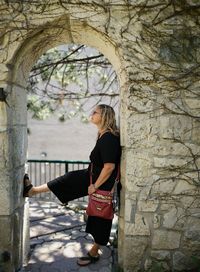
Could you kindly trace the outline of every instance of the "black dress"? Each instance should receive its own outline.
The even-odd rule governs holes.
[[[115,163],[115,168],[108,180],[103,183],[98,189],[106,190],[110,191],[114,184],[117,173],[118,165],[120,161],[121,152],[120,141],[118,137],[109,132],[106,132],[98,139],[95,146],[90,155],[90,159],[93,164],[93,174],[92,179],[94,184],[103,168],[104,163]],[[90,183],[90,165],[88,169],[82,170],[72,171],[47,183],[49,188],[58,198],[62,203],[66,203],[72,200],[88,195],[88,187]],[[86,232],[91,234],[93,237],[95,242],[101,245],[106,245],[108,242],[110,234],[112,224],[112,220],[104,219],[97,217],[89,216],[87,222],[86,228]]]

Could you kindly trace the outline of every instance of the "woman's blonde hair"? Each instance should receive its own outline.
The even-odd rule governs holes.
[[[96,107],[100,109],[102,119],[101,124],[101,129],[104,131],[109,131],[115,135],[118,136],[119,134],[119,130],[116,124],[116,121],[114,109],[110,106],[105,104],[100,104]]]

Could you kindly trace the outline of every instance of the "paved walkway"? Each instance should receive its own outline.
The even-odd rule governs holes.
[[[80,257],[86,254],[92,245],[92,237],[85,232],[84,209],[80,209],[77,205],[71,205],[68,207],[64,207],[56,203],[48,202],[41,202],[31,199],[30,202],[30,245],[31,249],[29,263],[24,267],[24,271],[29,272],[88,272],[107,272],[116,271],[115,267],[116,261],[116,250],[113,245],[114,245],[116,232],[117,218],[114,219],[110,243],[108,245],[101,248],[101,256],[99,261],[86,267],[79,267],[76,262],[78,257]]]

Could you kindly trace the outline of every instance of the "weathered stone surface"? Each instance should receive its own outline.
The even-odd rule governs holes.
[[[181,229],[184,225],[184,210],[180,208],[173,208],[168,212],[164,214],[163,219],[163,227],[171,229]]]
[[[175,231],[159,230],[155,230],[152,242],[152,248],[155,249],[165,249],[169,250],[170,249],[174,249],[179,248],[180,244],[181,233]]]
[[[188,240],[190,240],[196,244],[199,244],[200,242],[200,230],[187,230],[185,233],[185,238]]]
[[[165,140],[162,140],[159,145],[154,146],[154,151],[157,155],[162,156],[170,156],[175,155],[175,156],[179,155],[182,156],[186,156],[191,155],[188,148],[184,145],[181,143],[175,143],[172,141],[170,145],[169,142]],[[196,145],[194,145],[194,151],[196,151]],[[192,145],[188,144],[189,147],[192,147]]]
[[[152,264],[152,260],[149,258],[145,260],[144,266],[144,270],[147,271],[151,268]]]
[[[26,162],[27,148],[27,127],[25,126],[15,126],[10,132],[9,152],[11,154],[9,154],[12,158],[13,165],[11,165],[15,168],[24,166],[25,162]]]
[[[161,216],[157,214],[154,214],[153,219],[153,226],[155,229],[160,227],[161,223]]]
[[[8,96],[8,104],[12,105],[12,110],[9,111],[8,119],[10,126],[11,124],[15,126],[18,125],[22,125],[27,126],[27,90],[24,88],[14,85],[13,85],[9,88],[11,88],[10,93]]]
[[[6,81],[7,79],[8,73],[8,69],[5,64],[0,63],[0,72],[1,70],[0,77],[0,81]]]
[[[158,206],[158,200],[150,199],[145,201],[143,200],[139,201],[138,204],[138,209],[139,211],[148,212],[155,212]]]
[[[159,260],[170,260],[170,252],[168,251],[161,250],[157,251],[153,250],[151,253],[151,257],[156,259]]]
[[[125,239],[123,255],[120,256],[120,258],[123,258],[124,262],[124,267],[125,271],[131,271],[130,269],[131,266],[133,270],[132,271],[137,271],[137,267],[140,266],[142,259],[143,254],[142,252],[144,251],[148,244],[148,239],[145,237],[136,237],[132,236],[134,237],[128,237]]]
[[[10,199],[11,199],[11,187],[9,173],[5,171],[5,168],[1,168],[0,183],[0,196],[1,194],[0,201],[0,215],[3,216],[7,215],[7,216],[11,214],[12,212],[12,203]]]
[[[129,223],[127,222],[125,226],[125,233],[128,235],[137,235],[148,236],[150,235],[150,231],[148,222],[146,218],[143,215],[137,214],[136,213],[134,223]]]
[[[198,188],[193,184],[189,182],[189,179],[188,181],[182,180],[180,180],[177,184],[173,192],[174,195],[185,194],[197,194],[198,192]]]
[[[176,185],[176,181],[175,181],[171,179],[163,179],[162,181],[162,179],[157,181],[153,184],[151,192],[152,197],[153,196],[158,195],[156,196],[163,195],[171,195],[171,194],[173,191]]]
[[[125,219],[130,222],[134,222],[135,219],[136,207],[131,199],[127,199],[125,209]]]
[[[189,270],[196,269],[198,268],[198,264],[196,263],[195,265],[195,261],[191,260],[193,259],[187,256],[181,252],[180,251],[176,251],[173,255],[173,266],[176,272],[177,271],[187,271],[189,268]]]
[[[185,101],[188,107],[192,109],[196,109],[199,110],[200,106],[199,108],[199,103],[198,99],[185,99]]]
[[[154,160],[154,166],[157,168],[169,168],[173,165],[175,167],[180,167],[184,166],[185,163],[185,159],[177,158],[169,158],[165,157],[161,158],[159,157],[155,157]],[[188,160],[189,162],[189,159]]]
[[[190,216],[187,221],[186,227],[187,225],[187,230],[185,232],[185,237],[188,239],[186,240],[191,240],[191,242],[199,244],[200,240],[200,221],[198,217],[194,217]]]
[[[193,142],[197,144],[198,145],[200,145],[200,135],[199,131],[200,129],[199,122],[197,120],[193,120],[193,125],[192,134],[192,138]]]
[[[6,104],[4,102],[0,102],[0,133],[6,129],[7,123],[7,119]]]
[[[1,254],[6,251],[7,252],[9,256],[9,260],[5,263],[1,263],[1,268],[5,271],[14,271],[16,267],[17,268],[19,269],[21,265],[22,252],[21,235],[21,231],[18,229],[23,227],[22,226],[23,217],[20,211],[19,210],[14,214],[6,216],[0,216],[0,242],[1,240],[0,247],[0,254]],[[19,213],[21,214],[19,217]],[[14,246],[14,250],[13,252],[13,248]]]
[[[193,207],[193,204],[195,207],[195,202],[197,203],[198,206],[199,201],[198,197],[196,200],[197,200],[196,202],[193,196],[187,195],[183,195],[180,197],[180,201],[183,208],[186,209]]]
[[[163,138],[172,138],[170,139],[177,138],[183,140],[190,140],[192,131],[191,119],[188,117],[183,119],[183,118],[171,115],[164,117],[162,119],[161,125],[160,123],[161,134]]]

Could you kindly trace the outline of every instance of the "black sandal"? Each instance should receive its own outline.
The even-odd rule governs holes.
[[[28,174],[25,174],[23,180],[23,184],[24,188],[23,189],[23,197],[29,197],[28,193],[33,186],[30,182],[30,180]]]
[[[78,265],[81,266],[86,266],[90,264],[95,263],[99,260],[99,255],[95,256],[91,256],[89,252],[88,251],[87,256],[79,258],[77,262]],[[86,263],[81,263],[78,261],[82,261]]]

